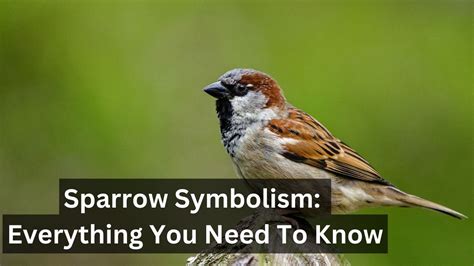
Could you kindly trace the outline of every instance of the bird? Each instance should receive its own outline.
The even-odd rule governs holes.
[[[253,69],[237,68],[224,73],[217,81],[206,86],[203,91],[216,99],[216,110],[220,126],[221,140],[235,167],[237,174],[245,180],[260,179],[331,179],[331,213],[340,214],[353,212],[367,207],[390,206],[428,208],[460,219],[468,218],[461,213],[444,206],[402,191],[385,179],[358,153],[348,145],[336,137],[322,124],[310,115],[288,103],[279,85],[270,75]]]

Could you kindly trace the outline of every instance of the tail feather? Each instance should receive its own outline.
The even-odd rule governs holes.
[[[469,218],[463,214],[444,206],[430,201],[401,191],[394,187],[388,187],[394,194],[394,198],[402,204],[402,206],[417,207],[421,207],[437,211],[451,216],[460,219],[464,219]]]

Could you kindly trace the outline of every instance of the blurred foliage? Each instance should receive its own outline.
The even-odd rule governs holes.
[[[402,189],[449,206],[472,217],[473,213],[472,1],[368,1],[306,2],[302,1],[256,2],[193,2],[29,1],[0,1],[0,213],[57,213],[58,177],[234,177],[232,166],[220,143],[213,100],[200,90],[230,68],[250,67],[270,73],[277,79],[291,102],[319,119],[338,137],[349,143],[369,160],[382,175]],[[412,209],[380,208],[365,213],[389,213],[389,253],[346,255],[354,265],[473,265],[473,220],[460,221],[433,212]],[[83,264],[87,265],[168,264],[184,264],[185,255],[125,255],[1,255],[0,264]]]

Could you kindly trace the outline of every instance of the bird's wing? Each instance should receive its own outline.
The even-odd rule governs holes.
[[[284,145],[284,152],[281,154],[288,159],[299,163],[303,163],[315,167],[337,174],[343,177],[384,184],[390,184],[385,180],[371,167],[367,161],[351,148],[336,138],[319,122],[309,115],[295,108],[291,108],[288,117],[284,119],[272,119],[268,125],[268,129],[274,133],[284,138],[290,138],[298,141],[296,142],[291,141]]]

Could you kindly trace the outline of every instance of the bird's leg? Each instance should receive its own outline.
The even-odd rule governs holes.
[[[300,213],[296,210],[286,209],[276,209],[275,211],[280,217],[284,222],[291,224],[294,229],[294,230],[299,229],[299,222],[294,218],[290,216],[293,214],[295,214]]]

